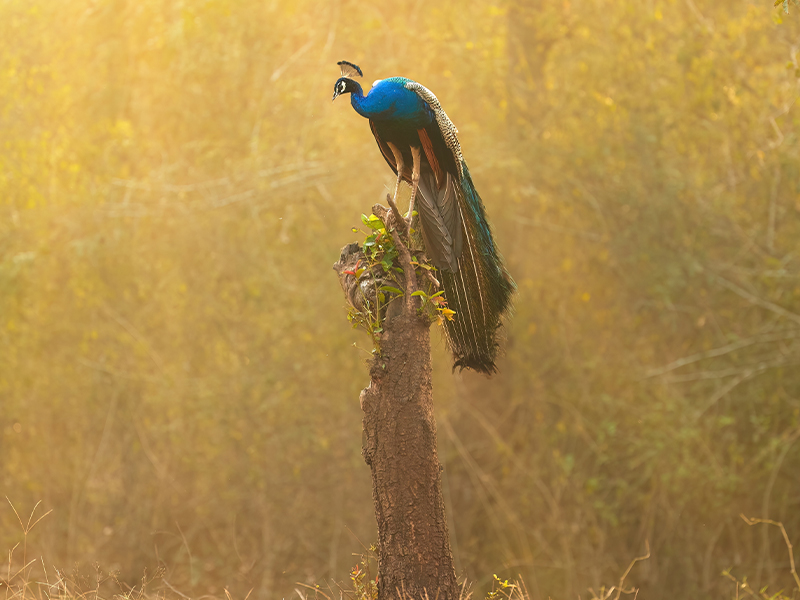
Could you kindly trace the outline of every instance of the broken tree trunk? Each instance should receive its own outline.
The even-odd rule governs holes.
[[[375,511],[378,529],[378,599],[383,600],[456,600],[459,594],[453,563],[441,486],[441,468],[437,454],[437,443],[432,394],[430,342],[430,317],[419,312],[419,298],[412,296],[418,285],[408,249],[392,224],[404,232],[406,226],[393,205],[391,212],[377,204],[372,211],[383,220],[393,237],[405,279],[404,294],[389,303],[385,316],[378,315],[381,331],[374,334],[377,349],[370,365],[370,384],[360,393],[364,438],[362,453],[371,470]],[[334,265],[346,296],[354,310],[364,310],[364,289],[376,288],[369,273],[358,277],[356,264],[364,264],[364,255],[356,243],[343,248],[339,262]]]

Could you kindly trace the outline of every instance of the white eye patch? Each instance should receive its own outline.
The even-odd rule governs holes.
[[[339,85],[339,93],[344,93],[346,88],[346,83],[343,81],[341,81]]]

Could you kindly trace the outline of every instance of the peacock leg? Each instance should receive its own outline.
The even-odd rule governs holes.
[[[393,197],[396,204],[397,199],[397,195],[399,190],[399,186],[402,179],[404,167],[404,163],[402,154],[398,148],[391,142],[387,142],[387,144],[391,150],[394,156],[396,164],[397,175],[397,179]]]
[[[415,198],[418,188],[420,178],[421,164],[421,152],[420,147],[413,147],[412,145],[411,150],[413,159],[412,174],[412,188],[407,219],[410,226],[413,218],[413,213]]]

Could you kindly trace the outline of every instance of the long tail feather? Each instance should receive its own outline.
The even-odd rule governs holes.
[[[442,188],[438,188],[434,173],[428,164],[424,164],[421,171],[417,207],[420,221],[422,225],[421,232],[428,255],[436,267],[442,270],[456,271],[458,267],[458,258],[461,254],[463,242],[462,228],[460,223],[459,206],[460,185],[456,177],[448,173],[446,177],[446,183]]]
[[[489,375],[496,372],[495,361],[498,349],[498,331],[503,315],[509,308],[515,285],[496,250],[481,198],[474,187],[466,164],[462,162],[463,174],[460,182],[458,203],[463,239],[463,246],[456,271],[441,271],[441,278],[449,308],[456,312],[454,318],[446,324],[447,337],[455,359],[454,367],[469,368]]]

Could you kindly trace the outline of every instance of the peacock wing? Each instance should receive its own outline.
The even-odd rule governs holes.
[[[455,178],[449,172],[443,175],[443,185],[439,187],[435,172],[427,163],[423,163],[420,175],[416,205],[422,226],[421,230],[427,253],[435,266],[441,270],[455,272],[458,268],[458,260],[461,254],[463,236],[457,196],[458,192],[458,185]]]
[[[446,114],[436,96],[429,89],[414,81],[409,81],[404,85],[408,89],[414,91],[430,107],[436,121],[424,129],[431,139],[433,149],[443,170],[452,172],[460,180],[463,176],[462,163],[463,159],[460,144],[457,136],[458,130]],[[445,147],[450,152],[444,152]]]
[[[438,268],[454,272],[458,270],[458,260],[462,253],[463,237],[461,213],[459,209],[460,181],[462,175],[461,150],[457,135],[457,130],[444,111],[435,95],[429,90],[417,82],[408,81],[404,87],[415,92],[427,105],[435,118],[426,126],[417,131],[426,160],[422,169],[419,190],[421,199],[419,212],[423,223],[423,236],[429,255]]]
[[[416,206],[422,225],[422,234],[429,257],[438,269],[456,271],[462,245],[462,232],[457,204],[458,182],[448,161],[448,151],[436,126],[433,122],[426,128],[417,131],[427,160],[422,161],[418,194],[419,201]],[[370,119],[370,127],[377,144],[385,160],[395,174],[398,172],[396,158],[388,144],[383,138],[375,121]],[[411,183],[411,164],[404,165],[403,178]],[[446,165],[450,172],[442,172],[441,164]]]
[[[392,170],[397,176],[397,167],[394,155],[386,143],[379,134],[375,122],[369,118],[369,122],[372,133],[385,160]]]

